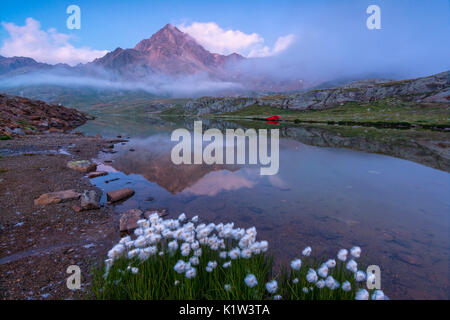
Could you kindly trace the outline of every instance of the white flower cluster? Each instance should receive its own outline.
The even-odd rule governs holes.
[[[320,289],[326,287],[332,290],[334,290],[340,287],[343,291],[348,292],[352,289],[351,283],[348,280],[341,284],[329,274],[330,269],[335,268],[337,263],[335,259],[330,259],[321,265],[317,270],[309,269],[306,275],[306,280],[310,283],[315,283],[316,287]],[[365,271],[358,270],[358,264],[354,259],[360,258],[361,252],[361,247],[355,246],[349,250],[345,249],[338,250],[337,259],[346,263],[345,265],[346,269],[353,273],[356,282],[364,282],[366,279],[373,282],[375,279],[375,274],[366,275]],[[369,299],[369,292],[364,289],[358,289],[355,299],[360,300],[365,300]],[[382,290],[376,290],[372,295],[372,300],[382,300],[387,299]],[[303,262],[299,259],[296,259],[291,262],[291,268],[295,271],[299,271]],[[309,256],[312,251],[311,247],[306,247],[302,252],[302,256]],[[295,278],[292,283],[296,284],[299,283],[299,278]],[[308,288],[302,288],[303,292],[308,293]],[[349,251],[352,258],[347,261]]]
[[[114,261],[122,257],[126,257],[130,259],[136,257],[142,262],[157,254],[164,255],[165,246],[167,242],[167,252],[173,254],[180,250],[182,257],[187,257],[187,261],[180,260],[175,264],[174,269],[177,273],[184,273],[187,278],[195,278],[197,271],[194,266],[198,266],[202,252],[201,245],[206,246],[215,251],[222,250],[219,254],[220,259],[232,259],[223,263],[223,268],[231,267],[231,261],[240,258],[248,259],[255,255],[266,252],[268,248],[268,241],[256,241],[257,232],[255,227],[247,229],[235,228],[233,223],[221,224],[194,224],[198,222],[198,216],[193,217],[189,223],[184,212],[176,219],[162,219],[156,212],[145,219],[137,220],[138,228],[134,230],[135,240],[128,236],[121,239],[108,253],[108,258],[105,262],[106,266],[106,276]],[[206,268],[206,272],[213,272],[218,265],[218,261],[209,261]],[[225,242],[228,238],[238,242],[237,246],[228,251]],[[164,248],[158,252],[158,243]]]

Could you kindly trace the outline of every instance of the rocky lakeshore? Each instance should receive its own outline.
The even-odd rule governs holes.
[[[89,271],[97,257],[103,257],[108,248],[119,237],[118,218],[111,207],[101,207],[97,204],[102,191],[92,186],[85,172],[72,169],[66,165],[72,161],[90,159],[112,142],[98,137],[86,137],[76,134],[47,134],[26,136],[19,139],[0,141],[0,169],[0,201],[1,205],[0,228],[0,299],[57,299],[78,298],[84,291],[73,292],[66,287],[68,265],[78,265],[81,269],[83,282],[82,289],[89,283]],[[77,210],[83,203],[85,195],[93,195],[94,206],[88,201],[85,210]]]

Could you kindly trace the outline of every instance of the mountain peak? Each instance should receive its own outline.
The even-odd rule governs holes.
[[[204,48],[191,36],[181,31],[175,26],[171,24],[166,24],[163,28],[158,31],[149,38],[141,41],[132,49],[125,49],[118,48],[101,58],[95,60],[94,63],[113,69],[119,69],[124,72],[129,72],[134,73],[138,70],[144,72],[150,71],[172,75],[192,74],[200,72],[216,75],[224,70],[225,65],[229,63],[235,63],[243,58],[241,55],[233,54],[226,56],[210,52]]]

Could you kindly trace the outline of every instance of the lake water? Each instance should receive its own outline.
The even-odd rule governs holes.
[[[282,128],[279,157],[280,165],[278,174],[271,176],[261,176],[258,165],[174,165],[170,158],[171,149],[177,143],[169,140],[173,129],[186,127],[192,131],[194,120],[130,119],[111,117],[90,122],[79,130],[89,134],[99,133],[103,136],[130,138],[128,143],[115,145],[115,153],[101,153],[97,161],[107,164],[110,175],[93,179],[93,183],[104,190],[103,202],[107,191],[129,186],[137,192],[132,198],[115,206],[119,213],[131,208],[168,208],[172,218],[184,211],[188,216],[198,215],[205,221],[232,222],[241,227],[257,226],[259,239],[267,239],[278,263],[288,264],[290,260],[301,255],[301,250],[310,244],[316,256],[334,257],[338,250],[356,245],[362,246],[364,263],[380,265],[382,273],[382,288],[392,299],[449,299],[449,175],[446,171],[435,169],[442,160],[433,158],[421,151],[417,152],[410,146],[380,146],[366,141],[363,147],[376,152],[387,149],[396,155],[408,155],[413,161],[385,155],[358,151],[347,148],[329,147],[333,140],[335,145],[351,147],[355,140],[349,143],[324,129],[302,127]],[[233,122],[206,122],[207,126],[221,129],[241,127]]]

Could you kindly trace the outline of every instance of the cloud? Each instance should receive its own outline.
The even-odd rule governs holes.
[[[293,34],[286,35],[278,38],[273,48],[266,45],[263,37],[256,33],[247,34],[239,30],[223,29],[214,22],[200,23],[202,22],[194,22],[189,25],[182,24],[177,27],[182,31],[187,33],[208,50],[212,52],[227,55],[233,53],[238,53],[244,56],[251,57],[264,57],[275,56],[289,48],[296,38]]]
[[[79,63],[85,63],[91,61],[96,58],[104,56],[109,51],[103,50],[94,50],[87,47],[77,48],[69,43],[71,36],[67,34],[59,33],[52,28],[45,31],[41,29],[40,23],[32,18],[27,18],[24,26],[19,26],[12,23],[8,23],[2,22],[2,25],[9,34],[9,38],[5,40],[0,48],[0,54],[7,57],[18,56],[30,57],[38,61],[52,64],[61,63],[66,63],[73,66]]]

